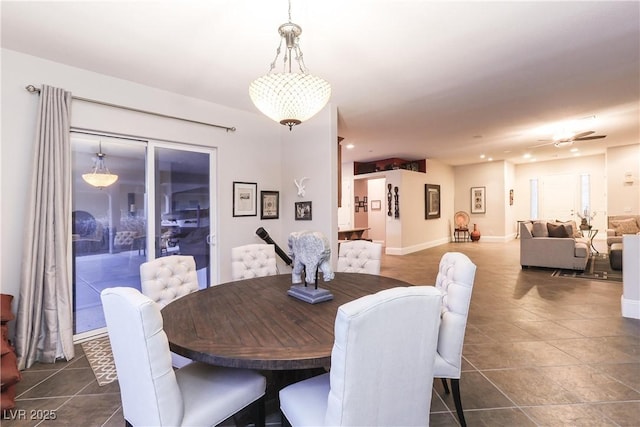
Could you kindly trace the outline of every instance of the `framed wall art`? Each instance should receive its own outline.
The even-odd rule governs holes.
[[[257,183],[241,182],[233,182],[233,217],[250,216],[257,216]]]
[[[425,219],[435,219],[440,218],[440,185],[425,184]]]
[[[486,213],[486,187],[471,187],[471,195],[470,199],[471,205],[471,214],[477,214]]]
[[[279,191],[261,191],[261,219],[279,219]]]
[[[371,203],[371,210],[372,210],[376,211],[381,210],[381,200],[372,200]]]
[[[305,201],[303,202],[295,202],[295,220],[312,220],[312,201]]]

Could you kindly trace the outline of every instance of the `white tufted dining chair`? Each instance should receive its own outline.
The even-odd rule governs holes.
[[[195,261],[193,256],[183,255],[173,255],[157,258],[140,265],[141,289],[142,293],[158,304],[160,309],[176,299],[198,290],[199,289]],[[173,366],[178,368],[182,367],[191,362],[191,360],[175,353],[171,353]]]
[[[443,301],[441,311],[441,320],[438,338],[438,343],[434,369],[434,378],[441,378],[445,391],[448,395],[449,391],[447,379],[451,380],[454,402],[458,418],[462,427],[466,426],[461,402],[459,381],[461,376],[462,351],[476,269],[476,265],[464,254],[455,252],[448,252],[443,255],[441,259],[435,285],[443,294]]]
[[[278,273],[276,261],[275,246],[271,244],[249,244],[247,245],[232,248],[231,252],[232,270],[232,280],[239,280],[274,275]]]
[[[353,240],[340,243],[336,271],[341,272],[364,273],[380,275],[382,244],[372,242],[365,240]]]
[[[250,370],[221,367],[195,362],[177,370],[172,369],[168,340],[163,328],[163,321],[159,306],[136,289],[128,287],[106,288],[100,293],[119,383],[124,417],[128,426],[215,426],[249,405],[254,405],[256,425],[264,426],[264,400],[266,381],[262,375]]]
[[[441,292],[433,286],[413,286],[389,289],[354,300],[339,307],[335,322],[335,339],[332,351],[330,372],[285,387],[279,393],[282,418],[282,425],[303,426],[341,426],[346,425],[379,426],[428,426],[433,377],[433,365],[440,319]]]

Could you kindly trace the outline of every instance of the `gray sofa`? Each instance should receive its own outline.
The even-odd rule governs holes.
[[[618,215],[616,216],[609,216],[606,233],[607,233],[607,240],[608,250],[611,251],[611,246],[615,243],[622,243],[622,236],[625,234],[637,234],[640,230],[640,215]]]
[[[563,223],[552,221],[537,220],[520,223],[520,263],[523,268],[532,266],[563,269],[584,270],[591,256],[590,243],[588,239],[582,236],[574,221]],[[551,237],[564,235],[563,231],[568,237]]]

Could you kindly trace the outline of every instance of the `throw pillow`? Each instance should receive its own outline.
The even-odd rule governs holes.
[[[570,237],[569,232],[570,229],[572,231],[570,226],[566,228],[565,224],[560,224],[548,223],[547,225],[549,236],[549,237],[562,238]]]
[[[615,229],[616,236],[620,236],[624,234],[637,234],[640,230],[637,225],[635,218],[628,218],[630,219],[611,221],[611,222]]]
[[[544,221],[537,221],[533,222],[532,232],[532,236],[535,237],[549,237],[549,235],[547,227],[547,223]]]
[[[570,226],[572,230],[568,230],[569,236],[570,237],[578,238],[583,237],[582,233],[579,227],[577,226],[576,221],[573,220],[565,221],[556,220],[556,223],[560,224],[564,224],[566,226]]]

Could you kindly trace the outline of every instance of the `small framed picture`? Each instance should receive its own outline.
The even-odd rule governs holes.
[[[279,191],[261,191],[261,219],[279,219]]]
[[[295,202],[295,220],[312,220],[312,201],[305,201],[303,202]]]
[[[471,187],[471,214],[477,214],[486,213],[486,187]]]
[[[233,217],[250,216],[257,216],[257,183],[241,182],[233,182]]]
[[[374,211],[381,210],[381,200],[372,200],[371,203],[371,209]]]
[[[440,185],[425,184],[425,219],[435,219],[440,218]]]

